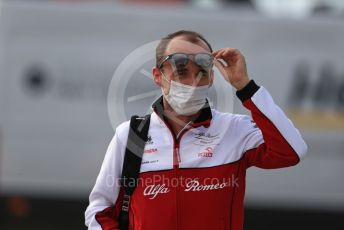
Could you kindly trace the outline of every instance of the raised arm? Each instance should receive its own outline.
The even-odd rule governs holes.
[[[305,155],[307,151],[307,146],[304,141],[299,132],[285,114],[274,102],[267,90],[263,86],[258,87],[252,79],[243,89],[237,91],[237,95],[243,103],[244,106],[251,111],[253,122],[249,119],[242,119],[241,124],[246,131],[245,140],[245,153],[244,157],[248,167],[255,166],[268,169],[292,166],[298,163]],[[261,144],[257,146],[250,146],[250,139],[262,138],[263,140]]]

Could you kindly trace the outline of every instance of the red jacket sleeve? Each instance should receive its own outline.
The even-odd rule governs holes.
[[[267,90],[263,86],[258,87],[252,79],[249,84],[243,89],[237,92],[237,95],[247,109],[250,110],[253,120],[251,124],[252,128],[251,131],[252,133],[247,136],[262,135],[263,142],[257,146],[252,147],[244,152],[244,157],[247,167],[254,166],[261,168],[269,169],[286,167],[295,165],[303,158],[307,150],[307,146],[298,131],[284,113],[274,102]],[[259,133],[252,130],[257,130],[257,127],[260,131]]]

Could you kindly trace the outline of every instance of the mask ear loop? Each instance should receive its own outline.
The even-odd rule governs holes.
[[[167,81],[170,86],[168,90],[170,90],[171,84],[170,80],[168,80],[166,76],[163,72],[162,68],[159,68],[160,74],[161,72],[162,78],[166,81]],[[165,95],[165,93],[163,87],[161,88],[162,90],[163,95]],[[168,93],[169,95],[169,92]]]
[[[170,86],[168,90],[169,90],[170,90],[171,84],[172,83],[168,80],[163,72],[163,70],[162,72],[159,68],[160,73],[162,74],[162,78],[166,81],[167,81]],[[162,90],[162,92],[165,96],[165,93],[163,87],[161,88]],[[169,95],[169,91],[168,92]]]
[[[209,73],[208,75],[210,79],[209,80],[209,87],[213,84],[215,75],[214,72],[214,67],[217,67],[216,61],[217,61],[215,57],[213,57],[211,65],[211,68],[209,68]]]
[[[201,69],[197,74],[196,81],[191,85],[195,87],[195,85],[196,87],[201,78],[202,74],[202,70],[207,72],[207,73],[209,80],[208,88],[210,88],[211,84],[210,86],[210,73],[212,69],[211,67],[209,70],[205,69],[200,66],[201,68]],[[193,62],[194,62],[195,65],[199,66],[195,61],[195,59],[190,60]]]
[[[200,70],[197,75],[196,80],[196,81],[191,85],[195,87],[196,86],[197,86],[202,76],[202,70]]]
[[[159,68],[159,70],[162,75],[164,80],[166,80],[170,85],[170,81],[168,80],[163,72],[163,70],[162,72]]]
[[[170,84],[171,84],[170,80],[168,80],[166,76],[160,68],[159,70],[162,75],[164,79],[165,80]],[[173,71],[174,71],[174,64],[173,63],[175,62],[171,61],[168,61],[171,63]]]
[[[218,68],[218,69],[226,81],[230,82],[229,80],[229,76],[228,76],[226,71],[225,68],[226,66],[219,60],[215,58],[213,60],[214,65]]]
[[[213,82],[212,78],[215,77],[210,73],[212,73],[213,67],[211,68],[209,68],[207,75],[208,73],[208,80],[209,82],[208,87],[209,89],[212,85],[212,80]]]
[[[213,66],[212,67],[207,69],[201,68],[203,69],[199,71],[197,75],[197,83],[200,81],[201,75],[200,75],[202,70],[206,71],[207,72],[208,80],[209,80],[208,87],[209,89],[211,86],[211,73],[213,69]],[[210,65],[212,65],[214,64],[214,60],[213,63]],[[216,58],[212,59],[215,60],[215,59]],[[192,85],[195,86],[195,84]]]

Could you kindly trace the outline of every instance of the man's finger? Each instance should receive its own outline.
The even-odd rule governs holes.
[[[236,49],[229,49],[225,51],[222,55],[223,55],[223,59],[229,64],[229,63],[233,63],[238,62],[236,61],[240,59],[241,53]]]
[[[216,58],[221,58],[223,53],[223,52],[226,50],[222,49],[220,50],[219,50],[213,53],[213,56]]]
[[[212,55],[215,56],[223,49],[218,49],[220,50],[214,51],[213,50]]]

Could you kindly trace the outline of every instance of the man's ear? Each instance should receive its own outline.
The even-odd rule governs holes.
[[[152,74],[154,82],[157,86],[162,87],[162,78],[160,70],[156,67],[153,67],[152,70]]]

